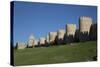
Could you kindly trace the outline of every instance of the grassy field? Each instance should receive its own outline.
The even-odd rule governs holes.
[[[69,44],[57,46],[44,47],[34,48],[29,48],[17,50],[14,50],[14,65],[27,65],[42,64],[46,64],[59,63],[74,62],[88,61],[92,61],[96,59],[97,53],[97,42],[95,41],[90,41],[88,42],[76,43],[72,43],[71,45]]]

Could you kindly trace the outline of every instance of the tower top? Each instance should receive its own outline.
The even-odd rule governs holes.
[[[92,20],[92,18],[88,16],[81,16],[80,19],[83,20]]]

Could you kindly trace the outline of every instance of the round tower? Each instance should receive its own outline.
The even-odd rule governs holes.
[[[34,41],[35,39],[33,35],[30,35],[28,42],[28,47],[33,47],[34,45]]]
[[[43,37],[42,36],[39,40],[39,45],[41,46],[45,45],[45,38]]]
[[[57,36],[57,44],[62,44],[64,39],[65,33],[66,33],[64,29],[60,29],[59,31],[58,29]]]
[[[84,16],[80,17],[79,21],[80,19],[79,24],[79,31],[83,33],[87,32],[89,35],[90,28],[92,24],[92,18],[91,17],[87,17]]]
[[[55,41],[57,36],[57,32],[49,32],[49,40],[51,44],[55,44]]]
[[[34,45],[37,46],[38,44],[38,40],[34,40]]]
[[[76,24],[67,24],[66,28],[66,32],[67,36],[71,35],[74,36],[76,31]]]
[[[66,27],[66,33],[64,39],[64,43],[69,43],[74,42],[75,39],[74,38],[76,31],[76,24],[67,24]]]
[[[90,40],[89,34],[92,23],[92,18],[90,17],[83,16],[79,18],[79,34],[80,32],[79,37],[80,42],[81,41],[85,41]]]
[[[58,34],[58,39],[63,39],[65,34],[65,30],[64,29],[60,29],[59,31],[58,29],[57,36]]]

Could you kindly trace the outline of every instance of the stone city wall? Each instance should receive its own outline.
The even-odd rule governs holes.
[[[50,44],[48,45],[56,44],[71,43],[75,41],[77,42],[81,41],[96,40],[97,40],[97,24],[92,24],[92,22],[93,22],[91,17],[83,16],[82,15],[79,19],[79,29],[76,28],[76,24],[68,24],[66,25],[66,29],[60,29],[56,32],[49,32],[49,33],[45,38],[43,37],[40,38],[38,42],[38,40],[35,40],[34,36],[32,34],[29,38],[27,47],[28,46],[29,47],[33,47],[35,45],[43,45],[48,44],[46,45]],[[18,43],[20,42],[17,43],[18,49],[24,49],[26,47],[25,44],[26,43]]]
[[[26,48],[26,47],[25,43],[19,42],[16,43],[17,49],[22,49]]]

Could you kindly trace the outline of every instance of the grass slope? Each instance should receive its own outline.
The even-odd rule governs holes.
[[[92,61],[94,56],[98,55],[96,54],[97,52],[97,42],[95,41],[90,41],[90,42],[74,43],[72,44],[74,45],[63,45],[57,46],[45,47],[33,48],[29,48],[17,50],[14,50],[14,64],[17,65],[26,65],[41,64],[45,64],[58,63],[73,62],[88,61]]]

